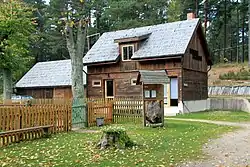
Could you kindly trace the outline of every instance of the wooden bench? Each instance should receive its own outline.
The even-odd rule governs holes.
[[[0,132],[0,147],[2,146],[6,146],[12,143],[17,143],[21,141],[37,139],[43,137],[48,137],[51,133],[51,128],[54,126],[52,125],[48,125],[44,126],[39,126],[14,130],[4,132]]]

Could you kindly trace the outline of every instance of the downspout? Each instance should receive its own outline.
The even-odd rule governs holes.
[[[209,72],[211,70],[212,66],[213,65],[209,65],[209,69],[206,71]]]
[[[85,88],[86,86],[86,92],[85,90],[86,94],[86,99],[88,96],[88,85],[87,87],[88,83],[88,74],[83,68],[83,71],[86,75],[86,84]]]
[[[208,72],[212,69],[212,65],[209,65],[209,69],[207,71],[207,92],[208,90],[208,84],[209,86],[208,81],[208,75],[209,77]],[[207,98],[209,98],[208,92],[207,94]]]
[[[183,107],[182,113],[184,113],[184,102],[183,97],[184,93],[184,89],[182,88],[184,88],[183,84],[184,86],[183,72],[184,57],[184,55],[182,55],[181,62],[181,80],[182,78],[181,87],[181,91],[182,89],[181,94],[182,92],[181,96],[182,96],[181,100]]]
[[[86,124],[85,122],[86,127],[89,127],[89,123],[88,118],[89,120],[88,115],[88,99],[87,101],[88,93],[88,74],[83,68],[82,70],[86,75],[86,84],[85,88],[86,86],[85,91],[86,99],[85,97],[86,101],[86,106],[85,104],[86,107],[86,111],[85,109],[86,113],[85,111]]]

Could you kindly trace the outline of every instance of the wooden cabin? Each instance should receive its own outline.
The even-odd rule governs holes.
[[[88,72],[87,79],[87,97],[96,98],[136,97],[154,98],[161,94],[164,99],[166,108],[169,112],[173,109],[175,113],[184,112],[185,101],[198,101],[208,99],[208,69],[212,64],[207,45],[200,20],[192,17],[189,13],[187,20],[163,24],[111,32],[104,33],[89,51],[83,59],[84,64],[87,65]],[[150,85],[145,90],[137,80],[141,70],[145,70],[155,72],[155,75],[160,71],[164,70],[169,81],[168,83],[161,83],[163,87],[158,84]],[[153,81],[153,75],[151,75]]]
[[[72,98],[71,83],[71,61],[69,60],[60,60],[58,61],[40,62],[36,64],[15,84],[16,94],[21,95],[27,95],[37,99],[45,99],[60,98],[68,99]],[[86,84],[86,75],[84,71],[83,72],[83,79],[85,86]],[[85,66],[83,70],[87,71],[86,67]]]

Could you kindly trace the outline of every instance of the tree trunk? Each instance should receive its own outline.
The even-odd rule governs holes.
[[[84,28],[83,22],[84,24],[84,21],[82,20],[80,20],[78,24],[76,43],[74,40],[72,27],[68,27],[67,42],[67,47],[70,55],[72,68],[71,76],[72,82],[72,90],[73,98],[76,99],[80,99],[84,98],[84,92],[83,73],[83,59],[85,43],[87,28],[87,23]]]
[[[12,89],[12,79],[11,70],[7,69],[3,69],[3,92],[4,92],[3,94],[3,98],[4,100],[9,99],[11,99]]]
[[[71,71],[72,83],[72,90],[73,98],[84,98],[84,92],[83,75],[83,65],[82,56],[77,54],[72,54],[71,57],[72,73]]]

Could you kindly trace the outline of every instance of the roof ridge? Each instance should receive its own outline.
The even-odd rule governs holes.
[[[123,31],[134,30],[142,28],[146,28],[148,27],[148,28],[152,27],[156,27],[161,25],[172,24],[176,24],[186,22],[191,22],[196,21],[201,19],[199,18],[193,18],[195,19],[187,20],[183,20],[172,22],[163,23],[152,25],[142,26],[140,27],[130,28],[117,30],[105,32],[102,34],[115,33]]]
[[[64,59],[62,60],[56,60],[48,61],[38,62],[35,64],[42,64],[55,62],[68,61],[71,59]]]

